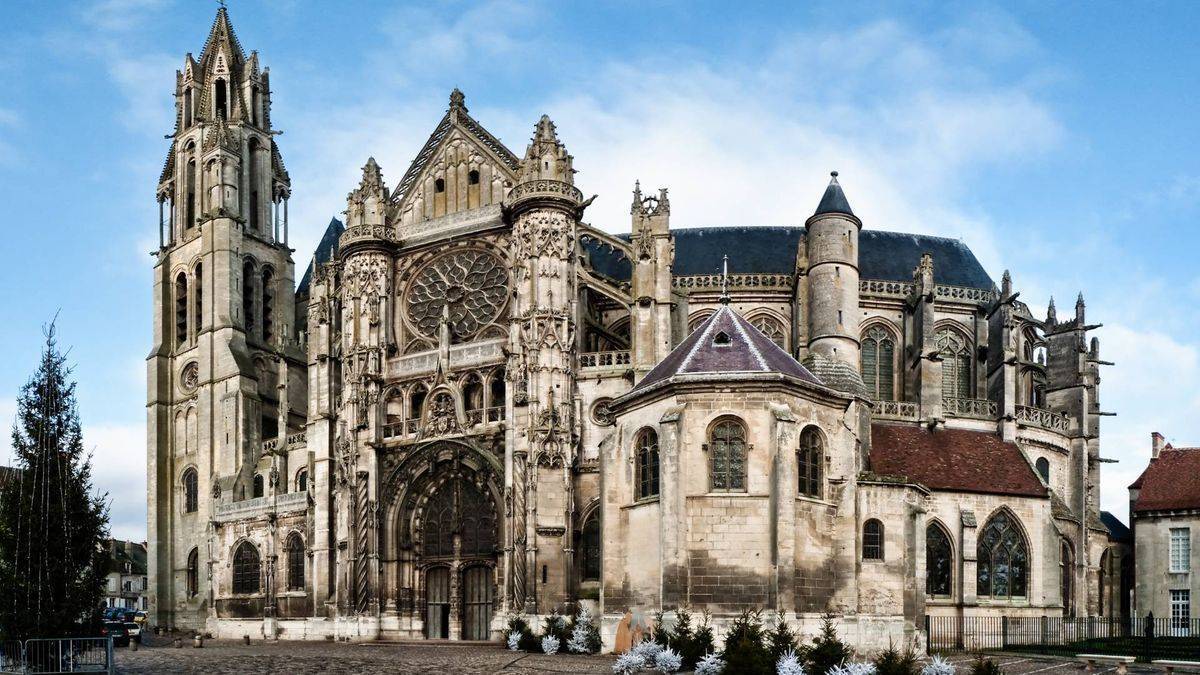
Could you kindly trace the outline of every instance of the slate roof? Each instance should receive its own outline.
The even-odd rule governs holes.
[[[841,214],[854,215],[846,197],[840,185],[837,180],[837,171],[831,172],[831,180],[814,214],[814,215],[831,214]]]
[[[683,276],[720,273],[723,255],[729,254],[729,271],[734,274],[749,273],[794,274],[798,247],[805,230],[804,226],[737,226],[672,229],[676,247],[673,274]],[[963,242],[951,238],[863,229],[859,237],[859,258],[860,278],[867,279],[909,282],[923,252],[933,255],[935,281],[940,284],[991,290],[995,284],[972,252]],[[629,281],[631,274],[630,262],[593,240],[584,242],[594,270],[618,281]],[[620,233],[619,238],[628,241],[631,235]]]
[[[870,471],[877,474],[903,476],[933,490],[1035,497],[1046,497],[1048,493],[1017,446],[992,433],[959,429],[937,428],[933,430],[918,426],[875,423],[871,427],[872,444],[869,460]]]
[[[1152,459],[1141,475],[1130,487],[1140,489],[1139,495],[1132,508],[1134,513],[1170,510],[1200,509],[1200,448],[1177,448],[1167,445],[1160,453],[1157,459]]]
[[[727,305],[723,305],[699,326],[664,359],[651,370],[632,391],[641,391],[654,384],[676,376],[695,375],[761,373],[778,373],[816,384],[820,384],[819,380],[803,366]],[[722,336],[728,340],[723,345]]]
[[[1121,543],[1132,543],[1132,537],[1130,529],[1113,514],[1107,511],[1100,511],[1100,520],[1109,534],[1110,538],[1114,541]]]
[[[143,575],[147,574],[147,553],[146,546],[141,543],[110,539],[109,546],[108,573]],[[128,572],[126,568],[127,562],[129,566]]]
[[[325,263],[330,261],[336,253],[340,235],[346,230],[341,221],[335,217],[332,218],[314,252],[313,261],[317,263]],[[310,261],[296,290],[296,295],[307,294],[310,283],[313,265]]]

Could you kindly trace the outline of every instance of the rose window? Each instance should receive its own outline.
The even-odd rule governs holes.
[[[508,296],[508,276],[502,261],[494,254],[479,250],[467,250],[445,254],[435,259],[420,270],[409,286],[407,298],[408,316],[419,332],[430,337],[436,337],[443,315],[447,315],[452,341],[461,341],[472,336],[499,317]]]

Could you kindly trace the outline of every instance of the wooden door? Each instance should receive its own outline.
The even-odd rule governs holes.
[[[445,567],[435,567],[427,570],[425,575],[426,597],[426,609],[425,636],[430,639],[448,639],[449,635],[450,594],[449,569]]]
[[[491,568],[479,565],[465,569],[463,576],[464,601],[463,624],[463,640],[490,640],[490,625],[493,607],[493,576]]]

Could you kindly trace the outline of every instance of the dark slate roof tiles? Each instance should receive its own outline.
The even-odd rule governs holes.
[[[837,180],[837,171],[831,173],[831,179],[815,212],[814,215],[833,214],[839,214],[854,215],[842,188]]]
[[[336,254],[339,237],[345,230],[343,223],[335,217],[331,219],[313,255],[313,261],[319,264],[329,262]],[[311,261],[306,268],[303,276],[297,288],[296,295],[307,294],[311,279],[313,265]]]
[[[798,362],[732,309],[724,305],[704,322],[646,375],[633,391],[643,390],[654,384],[677,376],[711,374],[763,373],[778,373],[816,384],[821,382]]]

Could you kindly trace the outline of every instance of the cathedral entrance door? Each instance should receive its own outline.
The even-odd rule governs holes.
[[[450,570],[446,567],[436,567],[426,570],[426,614],[425,629],[426,637],[432,639],[448,639],[449,635],[450,601]]]
[[[480,564],[466,569],[464,573],[464,607],[463,640],[488,640],[490,636],[490,623],[492,618],[493,596],[493,576],[491,568]]]

